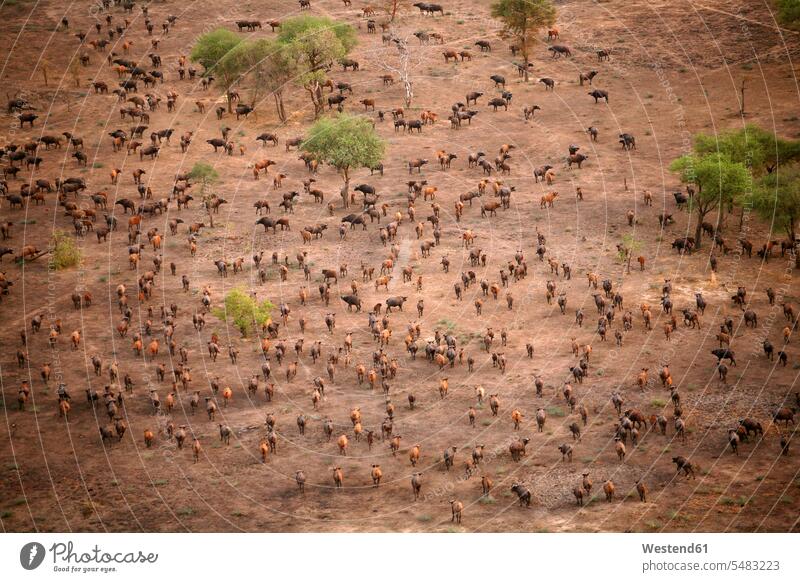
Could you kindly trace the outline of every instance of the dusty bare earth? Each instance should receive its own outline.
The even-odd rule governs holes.
[[[14,285],[0,303],[3,422],[0,450],[0,523],[8,531],[795,531],[800,510],[800,444],[781,457],[779,430],[770,419],[776,405],[796,406],[799,337],[790,339],[786,368],[764,358],[760,343],[766,336],[781,350],[784,313],[767,303],[767,286],[797,306],[800,287],[788,256],[767,262],[738,255],[738,212],[727,218],[723,236],[736,251],[720,258],[716,278],[708,268],[709,239],[698,253],[680,257],[669,247],[674,238],[695,232],[686,213],[676,210],[672,192],[681,186],[666,166],[687,149],[689,134],[757,123],[787,137],[798,138],[797,34],[778,29],[762,3],[619,0],[558,2],[561,39],[574,56],[552,61],[544,38],[534,51],[532,81],[526,85],[517,78],[508,44],[488,15],[488,2],[443,0],[447,14],[434,18],[403,10],[396,32],[440,31],[448,48],[473,51],[473,61],[445,64],[437,44],[413,46],[416,100],[407,120],[430,108],[440,119],[419,134],[394,133],[390,117],[376,129],[389,142],[383,177],[359,170],[354,182],[374,184],[390,216],[339,239],[341,179],[329,166],[320,169],[317,185],[336,206],[333,216],[305,194],[290,217],[291,230],[271,234],[254,225],[254,200],[268,198],[278,219],[281,193],[301,189],[308,172],[282,141],[302,134],[313,119],[304,90],[287,88],[288,124],[279,124],[269,95],[248,120],[197,113],[195,99],[221,100],[220,92],[177,77],[177,62],[199,33],[241,18],[267,20],[297,14],[297,1],[150,2],[156,33],[169,13],[179,18],[159,47],[166,83],[154,88],[161,96],[170,88],[180,93],[177,112],[155,111],[149,128],[196,132],[190,149],[182,156],[176,139],[152,162],[112,151],[108,132],[132,125],[119,119],[117,97],[91,93],[89,79],[118,83],[102,52],[79,46],[76,30],[98,39],[89,2],[15,1],[0,6],[0,73],[4,93],[29,98],[41,116],[32,130],[3,112],[0,142],[22,144],[42,135],[69,131],[84,138],[89,167],[78,167],[69,149],[42,151],[42,167],[7,183],[14,194],[28,178],[84,177],[89,187],[78,203],[91,209],[90,192],[139,200],[130,172],[141,166],[156,198],[168,195],[175,175],[201,160],[214,164],[221,177],[212,189],[229,202],[199,236],[197,256],[190,257],[186,227],[207,218],[199,203],[142,222],[167,234],[169,218],[183,218],[178,236],[166,235],[162,258],[177,265],[177,277],[161,271],[152,300],[139,303],[135,296],[137,275],[152,268],[153,249],[146,245],[138,272],[128,269],[126,222],[117,206],[120,229],[101,245],[90,232],[79,244],[84,254],[83,268],[48,272],[46,256],[22,266],[6,255],[1,268]],[[292,310],[279,335],[292,362],[301,316],[308,321],[298,377],[288,383],[270,348],[276,399],[265,402],[263,377],[256,397],[248,397],[247,382],[263,363],[257,337],[246,338],[210,314],[200,334],[190,321],[208,284],[216,307],[235,285]],[[360,263],[378,268],[391,249],[380,244],[379,228],[406,206],[407,159],[432,159],[419,177],[438,187],[443,242],[425,259],[406,215],[395,240],[400,252],[388,292],[363,283],[364,313],[348,313],[338,298],[360,276]],[[407,295],[406,309],[388,316],[393,335],[385,351],[400,364],[397,377],[389,380],[395,433],[403,436],[396,458],[379,436],[370,452],[365,441],[355,442],[349,412],[360,406],[364,427],[380,434],[386,404],[383,391],[356,384],[355,364],[370,366],[377,345],[368,329],[366,311],[391,295]],[[130,339],[153,311],[153,337],[163,338],[159,306],[178,304],[177,344],[188,348],[193,380],[170,415],[150,412],[149,386],[165,400],[172,383],[157,381],[154,362],[134,355]],[[347,9],[339,0],[312,0],[311,14],[326,14],[359,27],[358,72],[332,71],[332,79],[354,84],[344,109],[358,112],[358,100],[371,96],[383,111],[402,105],[401,87],[381,85],[382,62],[393,52],[367,31],[360,0]],[[475,188],[483,173],[467,166],[467,154],[482,149],[491,160],[503,143],[515,144],[505,184],[515,186],[510,209],[482,219],[479,199],[457,224],[452,210],[459,195]],[[1,219],[14,222],[9,247],[46,246],[54,229],[73,230],[52,192],[44,205],[0,209]],[[123,408],[129,429],[122,440],[103,447],[97,429],[108,421],[102,404],[93,409],[83,396],[87,387],[103,392],[113,360],[136,383]],[[620,464],[614,451],[612,391],[620,392],[629,407],[670,418],[667,436],[648,431]],[[572,441],[568,426],[581,418],[567,408],[561,391],[575,362],[571,339],[593,346],[588,377],[573,392],[590,413],[571,463],[561,461],[558,445]],[[452,287],[470,269],[491,284],[521,248],[529,275],[484,301],[482,316],[475,315],[476,284],[457,302]],[[588,271],[609,279],[625,299],[605,343],[600,341]],[[464,363],[442,370],[424,358],[424,343],[437,329],[451,333],[476,364],[472,374]],[[210,377],[232,387],[233,401],[213,422],[189,412],[191,391],[211,396]],[[734,318],[736,363],[725,384],[718,382],[713,355],[719,324],[726,315]],[[325,359],[340,348],[349,330],[355,342],[349,368],[342,359],[317,411],[311,408],[312,378],[325,375]],[[114,51],[132,39],[131,58],[146,61],[150,46],[137,3],[122,41],[115,37]],[[687,440],[676,439],[670,398],[656,374],[666,362],[681,395]],[[450,130],[449,105],[473,90],[484,91],[472,125]],[[737,457],[727,447],[727,430],[745,416],[761,421],[767,434],[742,444]],[[647,269],[626,274],[615,247],[629,232],[640,242]],[[302,225],[328,224],[324,237],[305,246],[313,278],[307,283],[296,263]],[[198,464],[164,432],[169,422],[188,425],[203,447]],[[659,305],[663,280],[671,278],[678,328],[667,342]],[[322,270],[344,263],[350,268],[325,307],[317,292]],[[488,75],[503,73],[514,96],[509,111],[492,112],[485,102],[496,94]],[[132,332],[120,339],[116,287],[123,282],[131,290]],[[536,256],[536,229],[546,237],[547,256],[572,266],[572,280],[556,277]],[[258,449],[268,411],[277,418],[278,451],[262,464]],[[208,358],[206,344],[212,333],[241,350],[238,364]],[[745,285],[760,327],[746,329],[729,295]],[[699,330],[682,326],[679,309],[694,306],[694,292],[702,292],[709,304]],[[254,181],[248,164],[266,157],[278,161],[269,171],[289,176],[281,189],[273,191],[271,178]],[[215,155],[206,143],[224,124],[245,155]],[[485,267],[470,267],[460,234],[470,228],[488,259]],[[595,86],[610,91],[610,104],[594,104],[577,73],[597,69]],[[74,398],[68,421],[57,416],[56,377],[62,376]],[[568,296],[567,315],[545,302],[545,283],[551,277]],[[748,213],[744,233],[759,246],[768,238],[769,225]],[[413,361],[402,344],[409,322],[421,326],[420,355]],[[505,375],[495,368],[481,340],[489,327],[498,333],[491,350],[508,358]],[[212,261],[245,257],[245,272],[220,279]],[[571,492],[586,471],[595,482],[586,507],[578,508]],[[699,466],[696,481],[677,476],[671,457],[682,454]],[[565,153],[571,142],[590,155],[582,169],[566,169]],[[487,446],[477,474],[465,479],[464,464],[476,444]],[[475,402],[477,386],[501,399],[498,417]],[[76,88],[67,66],[84,51],[92,57]],[[553,186],[534,182],[532,168],[548,163],[557,169]],[[69,297],[76,287],[93,293],[92,307],[76,312]],[[531,508],[520,508],[510,487],[521,481],[534,493]],[[264,250],[269,281],[258,285],[250,256]],[[512,462],[507,447],[520,436],[532,439],[521,463]],[[618,349],[612,335],[629,309],[635,322]],[[17,393],[23,379],[33,387],[26,411],[17,411]],[[437,149],[458,154],[450,170],[441,171],[434,160]],[[422,291],[403,281],[399,270],[408,264],[423,280]],[[624,131],[636,135],[638,149],[623,152],[615,136]],[[281,144],[262,148],[254,138],[263,131],[277,131]],[[47,330],[56,318],[64,327],[54,350],[47,345]],[[450,498],[465,505],[462,526],[451,525]],[[454,469],[445,472],[441,454],[447,446],[458,446]],[[414,503],[410,482],[413,471],[422,471],[422,498]],[[644,329],[640,303],[653,305],[654,330]],[[307,351],[316,339],[323,341],[323,360],[313,365]],[[272,252],[290,263],[288,280],[281,283]],[[21,329],[28,328],[27,362],[18,368]],[[560,195],[553,208],[540,209],[539,196],[555,189]],[[614,481],[617,498],[606,504],[601,487],[606,478]],[[335,440],[342,433],[351,437],[348,457],[339,456]],[[410,466],[407,450],[417,443],[423,452],[417,470]],[[42,333],[31,334],[29,322],[36,313],[46,313]],[[641,504],[633,488],[638,478],[648,485],[648,501]],[[234,429],[230,447],[219,440],[218,422]],[[333,441],[326,441],[321,422],[329,416],[336,425]],[[677,223],[660,230],[656,215],[673,212]],[[549,415],[543,432],[536,431],[535,414],[541,406]],[[298,469],[307,475],[306,494],[299,493],[293,477]],[[481,474],[495,480],[490,497],[481,496]],[[163,344],[155,363],[178,366]],[[332,468],[344,470],[344,489],[333,489]],[[380,463],[384,479],[373,489],[369,470]],[[535,120],[523,121],[522,106],[539,104]],[[38,370],[50,361],[54,378],[45,386]],[[305,436],[299,436],[295,420],[301,412],[309,418]],[[514,408],[526,415],[519,433],[511,427]],[[93,375],[90,356],[103,358],[103,376]],[[417,220],[424,221],[431,204],[417,199]],[[595,49],[612,48],[610,62],[596,62]],[[441,377],[449,377],[449,394],[441,400],[437,388]],[[336,332],[328,335],[323,318],[336,312]],[[547,93],[537,77],[556,78],[556,90]],[[738,115],[741,80],[745,80],[745,117]],[[635,384],[641,368],[650,368],[645,390]],[[490,39],[493,52],[481,54],[473,43]],[[70,349],[71,331],[83,334],[79,350]],[[110,186],[109,171],[123,169],[118,187]],[[596,125],[600,140],[591,144],[584,129]],[[543,398],[534,395],[535,376],[545,381]],[[156,432],[153,448],[144,447],[144,430]],[[303,285],[312,297],[304,308],[297,297]],[[655,206],[643,206],[643,191],[653,191]],[[476,427],[468,427],[468,407],[477,409]],[[578,307],[587,315],[582,328],[574,322]],[[624,213],[634,209],[637,223],[629,228]],[[415,304],[425,298],[424,317],[416,318]],[[180,290],[184,273],[191,279],[190,292]],[[450,258],[450,273],[441,272],[443,256]],[[413,391],[418,405],[410,411],[407,396]],[[514,296],[513,310],[506,309],[506,292]],[[65,13],[71,27],[56,30]],[[114,24],[126,16],[115,6]],[[423,240],[433,239],[429,222]]]

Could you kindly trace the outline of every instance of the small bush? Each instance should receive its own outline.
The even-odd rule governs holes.
[[[737,504],[736,500],[732,498],[728,497],[723,497],[717,502],[721,505],[728,506],[732,506]]]
[[[193,166],[189,173],[189,176],[196,181],[201,182],[201,191],[204,192],[206,187],[213,183],[219,178],[219,174],[212,165],[204,162],[196,162]]]
[[[76,266],[80,264],[82,260],[82,254],[74,239],[66,233],[62,231],[57,231],[54,235],[52,241],[52,256],[50,261],[53,268],[60,270]]]
[[[778,18],[780,23],[794,28],[800,25],[800,0],[777,0]]]
[[[217,318],[233,323],[238,329],[245,338],[252,324],[263,325],[270,320],[270,315],[274,305],[267,300],[258,303],[243,289],[237,288],[226,294],[224,308],[216,308],[213,313]]]
[[[669,516],[671,520],[683,522],[688,521],[688,519],[686,516],[675,510],[672,510],[669,512]]]

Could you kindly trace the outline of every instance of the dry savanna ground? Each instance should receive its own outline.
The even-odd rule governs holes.
[[[147,36],[140,1],[128,15],[120,5],[100,12],[90,2],[16,1],[0,5],[0,46],[3,92],[28,100],[39,115],[32,128],[3,112],[0,145],[70,132],[83,139],[88,165],[77,165],[71,146],[39,151],[41,166],[6,178],[11,194],[31,180],[80,177],[88,188],[68,201],[91,210],[93,192],[140,201],[131,173],[141,167],[156,200],[170,194],[176,175],[206,161],[220,174],[209,190],[226,199],[211,227],[195,184],[190,207],[143,218],[139,268],[129,269],[127,216],[109,204],[120,227],[102,244],[91,231],[77,241],[84,258],[81,267],[49,271],[47,256],[21,264],[13,259],[25,244],[46,250],[54,230],[74,231],[54,191],[20,209],[2,200],[1,220],[13,222],[1,271],[13,285],[0,304],[0,367],[4,408],[0,449],[0,524],[11,531],[794,531],[800,511],[800,445],[792,444],[793,425],[773,424],[772,410],[796,405],[800,337],[784,346],[782,301],[797,304],[800,288],[789,257],[763,260],[738,254],[739,211],[726,218],[722,234],[735,251],[717,254],[718,271],[709,270],[710,240],[697,253],[678,255],[671,241],[695,232],[689,214],[676,208],[672,193],[683,188],[666,166],[688,149],[690,135],[756,123],[787,137],[798,138],[797,34],[778,28],[763,3],[622,0],[557,2],[560,43],[572,48],[572,56],[552,60],[544,33],[533,51],[531,81],[523,84],[486,0],[443,0],[445,15],[425,16],[413,8],[401,10],[394,33],[440,32],[445,45],[410,42],[415,99],[404,115],[409,121],[428,109],[439,116],[419,133],[395,132],[390,114],[382,122],[358,103],[369,97],[382,112],[404,105],[402,86],[381,83],[397,52],[368,31],[362,1],[313,0],[305,13],[341,19],[357,27],[359,71],[331,70],[331,79],[353,85],[343,109],[368,115],[387,144],[384,175],[358,169],[353,182],[374,185],[388,215],[339,237],[341,177],[324,164],[315,177],[324,205],[301,191],[309,172],[284,140],[302,136],[314,119],[306,92],[293,85],[286,88],[287,123],[279,122],[268,94],[248,118],[197,112],[194,101],[223,102],[220,89],[177,76],[178,62],[200,33],[244,19],[284,19],[300,13],[297,1],[148,2],[154,36]],[[122,55],[125,42],[130,59],[149,65],[148,52],[160,54],[165,82],[139,92],[178,93],[176,111],[152,111],[148,132],[172,127],[176,134],[153,161],[112,149],[109,133],[135,124],[120,120],[117,96],[93,93],[90,82],[119,83],[106,58],[110,50]],[[191,325],[207,286],[215,308],[235,286],[290,309],[268,351],[275,398],[266,401],[260,341],[208,313],[202,332]],[[395,295],[409,298],[404,309],[386,316],[393,334],[382,350],[398,369],[386,381],[399,451],[380,437],[388,400],[379,377],[374,388],[357,382],[356,365],[380,371],[372,356],[380,348],[368,326],[368,310]],[[510,173],[488,177],[514,187],[508,208],[482,218],[481,203],[493,202],[492,186],[455,221],[455,202],[486,176],[466,160],[479,149],[492,161],[503,144],[511,144]],[[99,429],[109,423],[102,397],[112,363],[134,383],[118,413],[128,426],[123,438],[101,442]],[[649,421],[620,463],[615,442],[614,392]],[[171,412],[166,403],[180,358],[166,349],[161,308],[176,304],[174,341],[187,352],[192,382],[178,386]],[[442,241],[423,258],[419,243],[433,239],[431,200],[416,199],[416,221],[407,218],[409,178],[435,185]],[[610,282],[624,302],[601,342],[590,273]],[[730,316],[737,363],[720,382],[713,354],[720,324]],[[438,331],[453,338],[464,359],[442,369],[425,358],[425,345]],[[470,91],[483,91],[471,124],[451,130],[449,106]],[[728,447],[728,430],[745,417],[761,422],[765,433],[740,444],[737,456]],[[269,199],[273,218],[289,218],[289,230],[266,231],[255,223],[254,201]],[[636,241],[646,269],[627,272],[615,247],[628,235]],[[379,269],[392,252],[395,266],[387,289],[362,280],[361,265]],[[666,364],[679,394],[685,436],[677,435],[670,392],[658,378]],[[137,279],[152,268],[157,253],[163,260],[150,299],[137,298]],[[126,285],[132,314],[128,335],[120,338],[117,287]],[[730,296],[743,285],[759,327],[747,327]],[[678,324],[668,340],[660,301],[667,278]],[[743,233],[759,247],[769,236],[769,225],[748,213]],[[263,464],[259,448],[268,414],[274,418],[277,449]],[[493,113],[494,73],[506,76],[511,106]],[[609,91],[609,103],[594,103],[577,74],[596,69],[595,87]],[[699,328],[685,327],[680,309],[694,309],[698,291],[708,303]],[[586,377],[575,382],[573,343],[592,347]],[[162,341],[157,357],[136,355],[131,344],[135,333]],[[320,299],[323,270],[342,266],[349,272],[332,285],[329,306]],[[131,21],[124,35],[95,51],[87,42],[107,37],[106,13],[114,26]],[[222,125],[230,127],[234,154],[215,153],[205,140],[219,137]],[[64,380],[73,399],[66,419],[58,416],[57,378]],[[356,280],[363,312],[349,312],[339,298]],[[526,277],[500,284],[519,251],[527,268]],[[241,258],[245,269],[221,278],[213,261]],[[566,314],[545,299],[548,279],[566,296]],[[331,382],[325,366],[350,333],[353,353],[341,353]],[[419,326],[418,355],[412,360],[403,341],[409,325]],[[789,357],[786,367],[763,356],[765,337]],[[374,443],[356,439],[350,413],[359,407],[364,434],[374,431]],[[565,164],[570,143],[590,156],[580,169]],[[291,214],[283,214],[277,203],[292,189],[302,193]],[[327,224],[323,237],[303,244],[301,227]],[[384,246],[379,233],[400,212],[396,239]],[[579,507],[573,494],[585,472],[594,483]],[[250,166],[265,157],[278,162],[256,182]],[[511,486],[520,483],[531,491],[531,507],[520,507]],[[94,296],[91,306],[75,310],[70,296],[76,289]],[[167,432],[170,422],[190,434],[182,450]],[[691,460],[696,479],[676,473],[675,456]],[[469,270],[476,280],[457,301],[453,288]],[[554,166],[553,185],[534,180],[535,167]],[[442,51],[471,51],[473,59],[445,64]],[[572,278],[552,274],[547,259],[570,265]],[[440,150],[458,155],[449,169],[440,169],[435,153]],[[622,150],[617,137],[622,131],[636,136],[636,150]],[[511,459],[509,445],[530,438],[520,462]],[[419,175],[408,176],[407,160],[430,158]],[[205,221],[191,256],[187,227]],[[464,503],[462,523],[452,524],[450,499]],[[165,239],[156,254],[145,234],[155,227]],[[262,146],[255,138],[264,131],[278,134],[278,146]],[[265,282],[260,281],[251,256],[264,251]],[[223,352],[212,362],[206,346],[215,333]],[[18,391],[25,380],[31,389],[24,411],[18,409]],[[470,475],[466,464],[481,444],[484,458]],[[205,396],[220,405],[214,422],[205,415]],[[324,398],[312,405],[316,377],[325,380]],[[185,155],[176,138],[188,130],[195,134]],[[482,294],[482,281],[500,286],[497,299]],[[47,334],[57,319],[63,330],[51,348]],[[422,492],[415,502],[411,474],[421,472]],[[642,303],[651,305],[652,331],[643,325]],[[541,208],[540,198],[551,191],[560,194],[551,207]],[[304,250],[311,275],[307,281],[296,257]],[[446,471],[443,453],[457,446],[453,467]],[[668,420],[665,435],[648,418],[662,415]],[[657,216],[671,212],[676,222],[661,229]],[[486,264],[468,262],[473,248],[486,255]],[[611,479],[615,497],[606,503],[602,485]],[[340,434],[350,439],[346,457],[336,447]],[[162,410],[154,415],[149,390],[158,393]],[[193,416],[189,400],[199,390],[201,409]],[[231,428],[230,444],[221,443],[219,424]],[[102,394],[94,407],[84,397],[87,388]],[[320,340],[322,358],[313,363],[309,349]],[[333,468],[343,470],[343,488],[334,488]],[[461,243],[466,230],[478,235],[472,248]],[[43,313],[42,331],[33,334],[29,323]],[[562,444],[573,445],[572,461],[562,461]],[[544,262],[537,257],[537,233],[544,237]],[[741,81],[745,81],[745,116],[739,114]],[[416,468],[408,460],[414,445],[422,451]],[[636,493],[637,479],[648,488],[646,503]],[[286,367],[297,360],[297,376],[287,382]],[[383,471],[379,487],[373,487],[372,465]],[[287,354],[279,365],[274,350],[282,341]],[[330,442],[322,429],[327,418],[335,425]],[[610,59],[598,63],[596,50],[610,48]],[[39,375],[44,363],[53,369],[48,384]],[[304,493],[294,481],[298,469],[306,476]],[[490,327],[496,337],[487,352],[483,341]],[[483,495],[482,477],[491,477],[494,489]],[[332,312],[337,320],[330,334],[323,319]],[[160,28],[170,14],[178,17],[167,33]],[[548,415],[542,431],[537,430],[537,410]],[[288,176],[277,190],[271,180],[278,172]],[[626,311],[632,312],[632,329],[622,332]],[[123,170],[117,186],[109,181],[114,167]],[[246,35],[274,37],[269,26]],[[523,106],[542,108],[526,122]],[[562,392],[571,383],[574,413]],[[505,359],[505,372],[493,365],[492,354]],[[767,300],[769,286],[780,296],[774,307]],[[101,375],[94,375],[91,356],[101,359]],[[496,417],[488,404],[491,394],[500,401]],[[252,376],[259,376],[255,395],[246,390]],[[228,345],[239,350],[236,365],[227,356]],[[298,433],[297,416],[306,416],[305,434]],[[589,125],[599,131],[596,143],[584,132]],[[76,350],[69,339],[75,329],[82,335]],[[480,52],[478,40],[490,41],[492,52]],[[403,282],[402,268],[413,269],[412,282]],[[790,442],[789,455],[781,455],[781,437]],[[553,92],[535,80],[554,78]],[[445,377],[450,387],[442,399],[438,388]],[[644,191],[653,192],[654,205],[644,205]],[[192,438],[203,447],[193,462]],[[163,382],[155,371],[160,363],[168,370]],[[84,52],[90,62],[72,73]],[[167,222],[182,219],[174,236]],[[513,410],[524,415],[514,431]],[[419,240],[414,222],[425,223]]]

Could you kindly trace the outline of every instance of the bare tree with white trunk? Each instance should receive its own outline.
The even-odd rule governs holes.
[[[423,52],[412,45],[410,39],[415,36],[409,32],[404,36],[399,36],[394,27],[390,27],[388,35],[390,39],[389,43],[385,45],[383,53],[378,61],[380,66],[390,74],[394,79],[402,84],[404,95],[404,102],[406,107],[411,107],[414,97],[414,87],[413,74],[416,68],[422,64],[424,57]]]

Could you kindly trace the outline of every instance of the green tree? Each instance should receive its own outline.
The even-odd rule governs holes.
[[[189,173],[189,177],[201,183],[201,193],[204,194],[206,189],[218,179],[219,175],[215,168],[211,165],[205,162],[196,162],[193,166]]]
[[[783,229],[790,241],[796,242],[800,225],[800,165],[793,164],[765,176],[759,180],[752,192],[749,199],[757,213],[764,219],[771,223],[773,231],[777,229]],[[795,266],[800,269],[800,254],[795,246]]]
[[[214,76],[216,82],[225,89],[228,111],[231,111],[230,89],[240,78],[242,71],[242,64],[238,59],[230,58],[232,52],[243,40],[241,36],[225,28],[218,28],[199,37],[192,49],[190,56],[191,62],[199,62],[205,69],[204,74]]]
[[[294,63],[296,72],[295,81],[308,92],[314,106],[315,118],[319,116],[324,109],[323,96],[323,85],[326,80],[326,68],[333,63],[344,58],[357,43],[356,34],[352,27],[346,24],[337,22],[327,17],[299,16],[282,22],[278,41],[285,46],[288,56]]]
[[[254,108],[263,92],[271,93],[274,98],[277,115],[281,121],[285,122],[287,118],[283,98],[283,93],[286,86],[293,78],[295,74],[295,64],[284,44],[268,39],[259,39],[252,41],[245,41],[236,46],[226,58],[236,61],[236,66],[242,74],[252,78],[251,104]]]
[[[492,16],[502,21],[508,34],[516,39],[524,60],[524,80],[528,82],[528,66],[530,49],[533,44],[537,31],[542,28],[551,26],[555,23],[556,15],[556,10],[550,0],[499,0],[490,7]]]
[[[697,222],[695,236],[696,248],[701,248],[702,223],[707,215],[715,209],[719,210],[717,225],[719,225],[723,209],[751,188],[752,175],[742,163],[734,161],[724,153],[711,153],[703,155],[686,155],[673,161],[670,167],[671,171],[679,173],[683,183],[696,185],[697,191],[689,200],[689,211],[697,211]]]
[[[744,164],[756,175],[773,172],[779,165],[787,163],[800,159],[800,141],[779,138],[775,133],[749,123],[742,129],[726,131],[716,135],[702,134],[695,135],[694,149],[700,156],[717,152],[727,155],[732,161]]]
[[[207,213],[208,225],[213,228],[214,226],[214,216],[209,206],[209,201],[214,198],[216,194],[208,191],[209,186],[216,182],[219,178],[219,174],[213,166],[205,162],[196,162],[193,166],[189,173],[189,177],[199,182],[201,186],[200,188],[201,198]]]
[[[301,149],[312,154],[321,161],[327,162],[339,170],[344,180],[344,186],[341,192],[345,209],[349,206],[349,194],[350,172],[353,168],[373,167],[379,164],[383,157],[386,143],[377,135],[371,121],[363,117],[346,114],[340,114],[334,117],[321,118],[310,128],[308,137],[301,145]]]
[[[274,306],[270,301],[265,300],[260,303],[243,289],[235,288],[226,295],[224,302],[224,307],[217,308],[212,312],[216,317],[227,322],[232,322],[239,330],[243,337],[247,336],[248,332],[254,324],[261,326],[270,320],[271,312]]]

